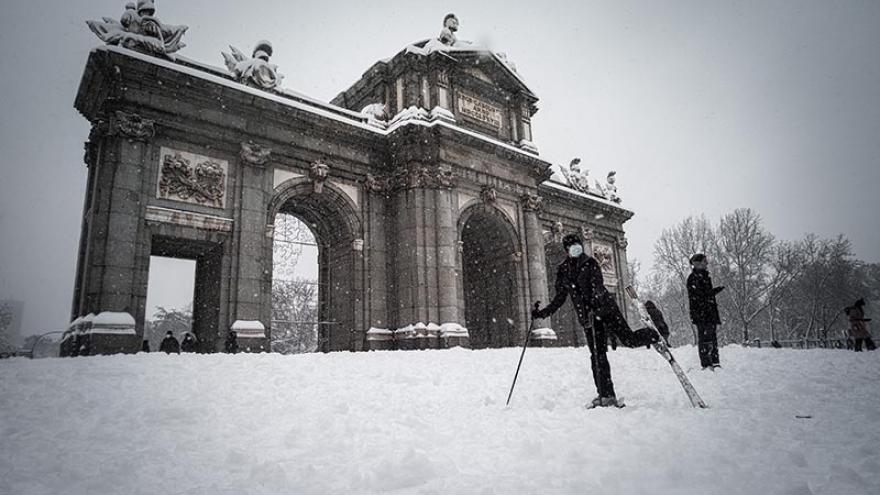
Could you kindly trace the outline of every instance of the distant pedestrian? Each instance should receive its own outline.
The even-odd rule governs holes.
[[[867,322],[872,320],[865,317],[864,309],[865,303],[864,299],[859,299],[851,306],[844,309],[849,319],[851,326],[850,332],[854,342],[854,350],[858,352],[862,351],[863,342],[868,351],[876,350],[876,346],[867,327]]]
[[[162,341],[160,345],[160,352],[164,352],[167,354],[175,353],[180,354],[180,346],[178,341],[173,335],[172,331],[167,331],[165,338]]]
[[[150,352],[149,341],[150,340],[144,340],[143,339],[142,344],[141,352],[144,352],[149,353]]]
[[[196,340],[191,332],[186,332],[180,346],[182,352],[187,353],[191,353],[196,352]]]
[[[670,335],[669,328],[660,309],[656,305],[653,301],[649,300],[645,302],[645,307],[654,325],[657,329],[667,345],[668,346],[669,342],[668,340]]]
[[[698,328],[698,348],[701,365],[703,369],[714,369],[720,367],[717,339],[717,326],[721,324],[716,298],[716,295],[722,291],[724,287],[713,287],[708,270],[708,260],[704,254],[699,253],[692,256],[690,260],[693,269],[687,280],[687,287],[691,320]]]
[[[239,347],[237,341],[237,333],[234,331],[230,331],[227,335],[224,345],[224,349],[226,353],[234,354],[239,352]]]

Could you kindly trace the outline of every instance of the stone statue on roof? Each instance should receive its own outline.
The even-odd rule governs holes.
[[[188,27],[184,25],[177,26],[163,24],[155,15],[155,0],[140,0],[135,4],[130,2],[126,5],[125,10],[119,21],[104,16],[101,21],[86,21],[90,29],[106,44],[119,46],[151,55],[169,57],[186,45],[181,40]]]
[[[621,199],[617,193],[617,186],[615,185],[616,179],[616,171],[610,171],[607,176],[606,181],[604,188],[606,198],[611,201],[616,203],[620,203]]]
[[[457,31],[459,26],[459,22],[455,14],[451,13],[445,16],[443,23],[443,28],[438,38],[439,41],[446,45],[453,46],[457,43],[457,38],[455,34]]]
[[[272,90],[278,88],[284,76],[277,72],[277,66],[268,62],[274,51],[270,42],[264,40],[257,43],[250,58],[235,47],[230,46],[232,54],[221,52],[228,70],[235,76],[237,81],[243,84],[265,90]]]
[[[570,163],[568,167],[562,166],[560,168],[563,175],[568,183],[569,186],[578,191],[586,193],[591,192],[589,170],[581,167],[581,162],[580,158],[574,158]]]

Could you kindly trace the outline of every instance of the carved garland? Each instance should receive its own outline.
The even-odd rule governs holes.
[[[166,155],[163,160],[159,185],[160,197],[171,199],[178,199],[216,207],[222,207],[225,193],[225,173],[222,166],[216,162],[208,160],[193,165],[178,153],[171,155]]]
[[[451,170],[442,168],[434,170],[423,167],[415,167],[408,170],[402,168],[390,176],[375,176],[368,173],[364,181],[364,187],[366,191],[375,193],[384,194],[397,190],[419,188],[455,188],[457,179]]]

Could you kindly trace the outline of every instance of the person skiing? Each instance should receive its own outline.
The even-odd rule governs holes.
[[[623,346],[638,347],[657,341],[659,337],[656,332],[648,328],[632,331],[623,316],[614,298],[605,286],[600,266],[594,258],[584,253],[583,244],[580,237],[575,234],[568,234],[563,239],[563,245],[568,257],[558,266],[555,284],[555,297],[545,308],[532,310],[532,319],[544,319],[555,313],[570,295],[580,324],[584,327],[591,356],[591,367],[598,396],[587,407],[623,406],[616,397],[607,356],[607,334],[615,335]],[[590,321],[591,314],[595,317],[592,325]]]
[[[670,333],[668,326],[661,311],[652,300],[645,301],[645,307],[650,318],[667,345],[669,345],[668,341]]]
[[[238,353],[239,347],[237,341],[237,333],[234,331],[230,331],[227,335],[224,345],[224,349],[226,353],[233,354]]]
[[[854,350],[861,353],[863,342],[868,352],[877,349],[873,341],[870,333],[867,328],[867,322],[872,321],[865,317],[864,311],[865,300],[860,298],[851,306],[844,309],[849,319],[851,326],[850,334],[854,342]]]
[[[698,350],[702,369],[713,369],[720,368],[717,339],[717,326],[721,323],[715,296],[723,290],[725,286],[713,287],[708,270],[708,260],[704,254],[699,253],[694,255],[689,259],[693,269],[687,280],[687,288],[691,321],[697,326],[698,334]]]
[[[180,346],[178,340],[173,336],[173,332],[168,330],[165,337],[160,344],[160,352],[164,352],[167,354],[176,353],[180,354]]]
[[[191,332],[186,332],[180,346],[182,352],[187,353],[192,353],[196,351],[196,341],[194,337]]]

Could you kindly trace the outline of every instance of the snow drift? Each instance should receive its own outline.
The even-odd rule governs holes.
[[[609,353],[617,392],[626,398],[627,408],[585,411],[583,405],[595,396],[586,349],[528,349],[510,407],[503,406],[520,350],[467,350],[280,355],[146,355],[0,361],[0,494],[245,494],[410,493],[463,494],[563,493],[686,494],[880,494],[880,353],[813,350],[723,348],[720,372],[698,371],[697,350],[685,347],[674,352],[711,409],[693,410],[667,364],[654,351],[625,349]]]

